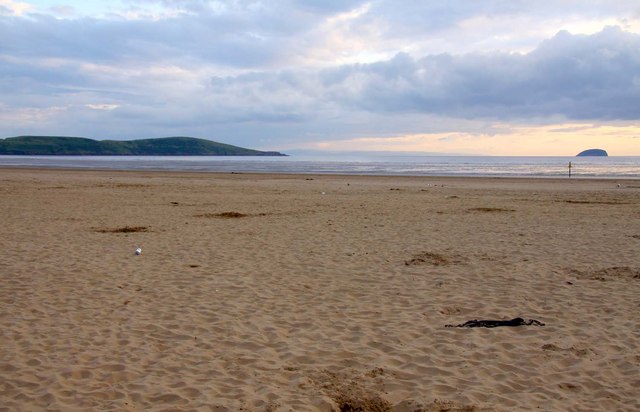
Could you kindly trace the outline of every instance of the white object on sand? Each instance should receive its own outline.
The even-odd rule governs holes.
[[[141,255],[142,251],[142,249],[141,248],[137,248],[135,251],[135,255]]]

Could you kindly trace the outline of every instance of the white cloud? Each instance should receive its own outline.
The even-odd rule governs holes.
[[[117,104],[106,104],[102,103],[104,104],[86,104],[85,106],[91,109],[96,110],[103,110],[110,111],[115,109],[119,107],[119,105]]]
[[[11,15],[20,16],[34,9],[33,6],[27,3],[18,1],[10,0],[0,0],[0,15]]]

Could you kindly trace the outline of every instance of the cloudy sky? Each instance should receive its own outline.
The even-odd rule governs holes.
[[[387,150],[500,155],[573,155],[586,148],[604,148],[612,155],[640,155],[640,1],[636,0],[237,0],[0,0],[0,137],[33,134],[63,135],[122,140],[180,135],[200,137],[257,149]]]

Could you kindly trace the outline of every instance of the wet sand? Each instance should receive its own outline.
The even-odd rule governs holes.
[[[640,180],[442,178],[39,170],[1,168],[0,173],[0,410],[229,411],[503,411],[526,410],[565,411],[640,410],[640,361]],[[445,328],[471,319],[509,319],[517,317],[540,320],[545,326],[481,328]]]

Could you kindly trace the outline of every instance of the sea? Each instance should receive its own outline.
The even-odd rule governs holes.
[[[379,175],[492,177],[519,177],[564,178],[569,176],[569,163],[571,163],[571,178],[640,179],[640,156],[578,157],[472,156],[455,156],[376,153],[321,154],[315,153],[277,157],[178,156],[0,156],[0,167],[26,167],[107,170],[182,171],[198,172],[316,174]]]

